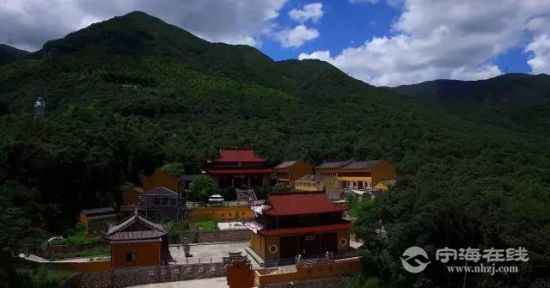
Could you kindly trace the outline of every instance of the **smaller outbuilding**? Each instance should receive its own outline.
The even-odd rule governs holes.
[[[274,171],[277,179],[277,183],[283,183],[289,186],[294,186],[296,180],[305,175],[313,173],[313,167],[304,161],[302,160],[291,160],[289,161],[285,161],[274,167]]]
[[[100,208],[88,209],[82,210],[79,216],[79,222],[85,226],[86,235],[90,236],[91,235],[106,232],[110,224],[116,223],[118,220],[118,215],[112,207],[108,207],[104,208]]]
[[[166,265],[171,259],[168,248],[167,233],[162,224],[153,222],[138,214],[136,209],[134,214],[122,222],[111,227],[106,234],[105,238],[110,241],[111,255],[111,268],[142,266],[153,266]]]
[[[159,222],[166,219],[175,219],[182,220],[185,216],[185,212],[184,199],[176,192],[165,187],[156,187],[143,193],[141,197],[140,205],[140,209],[148,218]]]

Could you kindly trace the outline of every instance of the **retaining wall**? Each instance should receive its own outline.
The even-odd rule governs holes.
[[[59,287],[64,288],[115,288],[156,283],[179,281],[205,278],[222,277],[226,275],[225,268],[222,262],[215,263],[194,264],[184,265],[171,265],[155,267],[143,267],[116,269],[102,272],[86,273],[81,273],[62,283]]]

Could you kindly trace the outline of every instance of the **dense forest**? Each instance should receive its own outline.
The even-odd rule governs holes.
[[[0,65],[2,65],[7,64],[22,58],[26,56],[29,52],[12,47],[8,45],[2,44],[0,44]]]
[[[356,236],[365,241],[364,272],[353,285],[368,287],[502,287],[542,287],[550,284],[550,150],[548,135],[505,126],[494,113],[470,115],[456,113],[386,88],[377,88],[354,79],[327,63],[315,60],[273,61],[253,47],[211,43],[139,11],[96,24],[45,44],[43,48],[11,63],[0,66],[0,234],[3,263],[0,276],[17,282],[10,256],[31,249],[49,233],[56,233],[72,225],[80,209],[121,203],[121,185],[130,182],[139,184],[139,178],[166,163],[181,163],[187,172],[195,172],[222,147],[254,147],[272,163],[288,158],[303,158],[313,163],[341,159],[386,159],[397,164],[398,185],[374,202],[364,202],[355,228]],[[499,247],[527,247],[530,261],[521,265],[519,274],[476,275],[448,274],[442,265],[432,264],[421,274],[410,274],[402,269],[399,257],[410,246],[423,246],[432,256],[436,248]],[[46,100],[45,113],[35,113],[34,104],[39,96]],[[536,121],[548,121],[543,112]]]
[[[491,79],[474,81],[444,80],[436,80],[410,85],[405,85],[394,88],[394,90],[408,96],[438,105],[445,111],[457,114],[475,122],[488,122],[493,125],[527,133],[543,134],[550,137],[550,76],[545,74],[534,75],[524,74],[506,74]]]

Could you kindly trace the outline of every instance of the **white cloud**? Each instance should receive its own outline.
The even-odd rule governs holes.
[[[316,59],[329,62],[331,59],[330,51],[326,50],[322,51],[317,51],[309,54],[305,53],[301,53],[298,58],[299,60],[310,59]]]
[[[360,3],[364,3],[375,4],[379,2],[379,0],[349,0],[349,2],[353,4]]]
[[[550,6],[546,0],[489,0],[485,1],[467,0],[462,1],[446,0],[408,0],[403,3],[403,12],[393,26],[394,36],[376,37],[366,41],[362,45],[344,49],[337,55],[329,56],[328,61],[353,76],[372,84],[393,86],[440,78],[465,79],[479,79],[499,75],[501,71],[493,62],[496,58],[512,48],[523,44],[528,32],[536,35],[527,49],[534,54],[530,66],[546,67],[548,56],[546,48],[547,40],[539,36],[543,20],[534,21],[535,18],[548,19],[550,15]],[[317,58],[327,60],[327,51],[320,51],[307,54],[300,54],[300,58]]]
[[[277,32],[275,36],[276,40],[280,43],[282,47],[287,48],[292,47],[296,48],[302,46],[306,42],[316,38],[321,34],[314,28],[309,28],[303,25],[299,25],[291,29],[287,29]]]
[[[0,0],[0,42],[5,42],[21,48],[34,49],[40,48],[45,41],[62,37],[68,33],[98,21],[104,20],[136,10],[143,11],[185,29],[210,41],[238,44],[256,44],[268,31],[274,20],[279,15],[279,11],[288,0],[271,0],[253,1],[231,0],[186,0],[184,4],[178,0],[167,0],[161,1],[139,0],[129,1],[123,0]]]
[[[371,4],[376,4],[380,2],[380,0],[347,0],[352,4],[360,4],[364,3]],[[397,7],[405,0],[386,0],[385,3],[389,6],[393,7]]]
[[[303,23],[309,20],[316,22],[323,16],[324,12],[322,3],[316,2],[317,3],[312,3],[304,5],[302,9],[292,9],[288,14],[291,19],[298,22]]]
[[[550,74],[550,37],[546,34],[541,34],[534,38],[532,42],[527,45],[526,51],[532,52],[533,56],[527,61],[528,64],[531,68],[533,73],[545,73]]]

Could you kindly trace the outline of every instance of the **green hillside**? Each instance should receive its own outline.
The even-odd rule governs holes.
[[[400,86],[393,89],[403,94],[429,102],[436,103],[446,111],[459,114],[469,119],[480,122],[489,122],[496,125],[532,133],[540,133],[549,135],[550,127],[550,76],[545,74],[534,75],[522,74],[507,74],[490,79],[477,81],[439,80],[425,82],[417,84]]]
[[[2,44],[0,44],[0,66],[3,65],[7,64],[22,58],[28,54],[29,52],[12,47],[8,45]]]
[[[463,275],[448,275],[435,263],[420,276],[407,273],[399,265],[399,257],[407,247],[415,245],[431,249],[443,247],[527,247],[531,259],[517,275],[470,276],[468,284],[483,280],[487,287],[528,287],[535,280],[550,276],[545,268],[550,266],[550,187],[550,147],[547,139],[533,134],[472,121],[385,88],[377,88],[352,78],[327,63],[315,60],[275,62],[253,47],[210,43],[142,12],[135,12],[86,28],[45,44],[43,49],[26,58],[0,67],[0,206],[9,213],[0,213],[0,234],[9,252],[25,250],[21,243],[29,244],[45,231],[57,233],[72,224],[79,209],[118,204],[121,200],[120,186],[129,181],[138,184],[141,175],[149,173],[164,163],[179,162],[190,172],[195,172],[222,147],[235,146],[255,148],[273,163],[288,158],[303,158],[313,163],[339,159],[386,159],[396,163],[400,184],[373,204],[362,207],[356,228],[357,236],[366,240],[365,277],[376,277],[393,287],[446,287],[449,280]],[[47,114],[34,117],[33,104],[40,95],[46,99]],[[14,219],[31,225],[9,225]],[[385,234],[376,233],[383,227]]]

